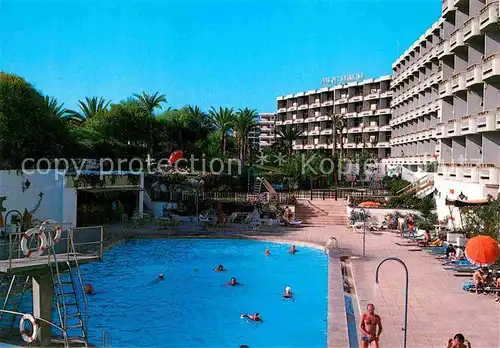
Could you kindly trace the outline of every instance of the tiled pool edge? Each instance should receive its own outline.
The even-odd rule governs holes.
[[[341,262],[339,257],[333,253],[330,253],[328,261],[328,323],[327,346],[329,348],[334,348],[349,347],[348,330],[343,285],[344,283],[342,275]]]

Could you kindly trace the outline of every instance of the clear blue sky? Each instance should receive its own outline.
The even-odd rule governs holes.
[[[0,69],[23,76],[45,94],[54,96],[71,108],[86,96],[102,96],[113,101],[119,101],[143,90],[150,92],[159,91],[166,94],[170,106],[175,108],[194,103],[205,109],[212,105],[217,106],[251,107],[263,112],[275,110],[277,96],[321,87],[323,77],[363,72],[370,77],[391,74],[391,63],[440,16],[441,0],[404,0],[258,1],[208,1],[112,0],[92,1],[0,0]]]

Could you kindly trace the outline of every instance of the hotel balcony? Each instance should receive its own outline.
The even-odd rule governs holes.
[[[333,133],[332,129],[323,129],[322,131],[321,129],[320,135],[332,135]]]
[[[318,149],[326,149],[328,148],[328,144],[324,143],[318,143],[320,144],[316,144],[315,148]]]
[[[480,21],[479,17],[473,17],[466,21],[465,24],[463,31],[463,34],[464,42],[468,42],[473,38],[477,36],[481,35],[480,28]]]
[[[289,125],[293,124],[293,120],[292,119],[288,119],[283,121],[283,125]]]
[[[456,92],[467,90],[466,83],[466,75],[465,71],[460,73],[456,74],[452,77],[452,92],[454,93],[458,93]]]
[[[448,166],[444,165],[439,165],[438,168],[437,172],[438,176],[445,177],[447,176],[448,170]]]
[[[306,123],[315,122],[315,118],[316,120],[315,116],[307,116],[309,117],[305,118],[304,122]]]
[[[358,102],[363,101],[363,97],[364,99],[363,95],[357,95],[359,96],[354,96],[349,99],[350,104],[351,103],[354,102]]]
[[[442,15],[443,17],[456,10],[456,8],[454,5],[454,0],[442,0]]]
[[[383,142],[378,142],[376,145],[377,148],[390,148],[390,142],[388,141],[381,141]]]
[[[304,145],[293,145],[293,149],[296,150],[302,150],[304,147]]]
[[[315,109],[320,107],[321,105],[322,104],[318,101],[313,102],[315,103],[309,104],[309,109]]]
[[[372,116],[373,115],[373,111],[371,110],[367,110],[369,111],[363,111],[358,114],[359,118],[360,117]]]
[[[376,93],[371,93],[365,96],[364,99],[365,100],[379,99],[380,97],[380,92],[374,92]]]
[[[486,185],[498,185],[499,183],[499,168],[493,167],[479,167],[479,182]]]
[[[305,130],[300,134],[301,137],[305,137],[308,136],[308,132],[309,131]]]
[[[307,150],[310,150],[315,148],[315,145],[313,144],[307,144],[306,146],[305,144],[303,148]]]
[[[327,121],[331,119],[329,118],[331,117],[324,115],[320,116],[317,116],[316,119],[317,122],[323,121]]]
[[[479,180],[479,168],[475,166],[461,166],[460,169],[459,177],[462,181],[469,182],[473,182],[477,183]]]
[[[496,111],[490,110],[487,111],[484,111],[477,114],[477,118],[476,128],[477,132],[494,131],[496,128]]]
[[[295,106],[288,107],[287,110],[288,112],[292,112],[297,110],[297,106],[293,105]]]
[[[278,113],[285,113],[287,110],[287,108],[285,107],[281,108],[279,108],[278,111]]]
[[[334,102],[334,106],[335,105],[345,104],[348,103],[348,98],[341,98],[337,100]]]
[[[477,64],[470,66],[467,68],[466,77],[466,87],[470,87],[474,85],[480,84],[483,82],[482,77],[482,67],[480,64]]]
[[[498,109],[497,107],[496,116],[496,129],[499,130],[500,130],[500,106]]]
[[[392,91],[387,91],[385,92],[380,94],[380,98],[391,98],[393,96],[394,92]]]
[[[479,19],[480,17],[480,31],[484,31],[490,27],[494,26],[494,25],[498,26],[499,8],[499,2],[497,1],[492,1],[484,7],[480,12]]]
[[[375,111],[375,114],[378,115],[390,114],[391,113],[391,109],[389,108],[381,108],[383,109],[379,109]]]
[[[318,129],[314,129],[316,130],[309,130],[308,132],[308,136],[318,136],[320,134],[320,130]]]
[[[457,166],[451,165],[449,166],[448,167],[447,174],[447,178],[452,179],[450,180],[455,180],[459,179],[457,178],[459,171]]]
[[[448,81],[444,81],[439,84],[439,94],[440,98],[448,97],[453,95],[452,87],[452,83],[451,80],[446,80]]]
[[[348,133],[350,134],[355,133],[359,133],[363,132],[363,127],[361,126],[357,126],[359,127],[352,127],[348,128]]]
[[[440,138],[444,137],[445,133],[445,125],[442,123],[438,123],[436,126],[436,138]]]
[[[299,118],[298,116],[297,118],[293,120],[294,125],[295,124],[299,124],[304,123],[304,119],[301,117]]]
[[[451,55],[452,53],[450,49],[450,41],[448,40],[444,40],[439,46],[438,54],[438,58],[441,59],[446,56]]]
[[[276,126],[281,126],[283,123],[283,121],[276,121]]]
[[[461,135],[474,134],[477,132],[476,125],[477,127],[477,119],[473,117],[469,116],[465,116],[467,117],[463,117],[460,121],[460,133]]]
[[[381,132],[390,132],[391,130],[391,126],[389,125],[383,125],[385,126],[380,126],[379,129]]]
[[[309,105],[307,104],[303,104],[299,106],[298,109],[299,110],[304,110],[309,108]]]
[[[450,41],[450,51],[453,52],[458,48],[465,46],[464,39],[464,35],[462,29],[457,29],[451,34]]]
[[[321,103],[321,106],[325,107],[328,106],[332,106],[334,104],[332,100],[327,100],[329,101],[325,101]]]
[[[350,113],[346,113],[346,117],[349,118],[354,118],[358,117],[358,113],[356,112],[348,112]]]
[[[445,125],[445,130],[444,137],[450,137],[459,136],[460,134],[461,129],[461,125],[459,122],[455,122],[455,120],[451,120],[446,124]]]
[[[371,126],[367,126],[363,128],[363,132],[365,133],[374,132],[379,132],[379,127],[377,125],[373,126],[369,125]]]
[[[483,63],[482,72],[482,77],[485,81],[489,79],[496,78],[500,77],[500,54],[496,53],[484,59]]]
[[[356,143],[352,142],[349,142],[345,144],[345,148],[348,149],[352,149],[356,148]]]

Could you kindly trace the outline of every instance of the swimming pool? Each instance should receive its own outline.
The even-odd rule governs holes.
[[[245,344],[252,348],[261,347],[325,347],[327,327],[327,257],[319,250],[301,247],[295,255],[287,253],[288,245],[256,241],[236,240],[164,239],[146,240],[138,239],[120,245],[105,253],[103,261],[81,266],[85,282],[92,283],[96,294],[88,297],[89,307],[89,334],[91,342],[100,343],[102,329],[109,332],[114,347],[236,347]],[[265,322],[256,324],[240,318],[240,314],[259,312]],[[282,300],[281,294],[286,285],[293,287],[295,302]],[[246,286],[230,287],[223,285],[233,276]],[[218,273],[212,269],[222,263],[229,271]],[[165,280],[153,283],[159,273],[165,273]],[[270,258],[263,255],[266,248],[271,250]]]

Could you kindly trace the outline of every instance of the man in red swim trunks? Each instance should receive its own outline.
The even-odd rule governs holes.
[[[378,345],[380,335],[382,332],[382,327],[381,320],[379,316],[375,314],[375,308],[373,304],[367,304],[367,312],[363,314],[360,321],[361,343],[360,348],[366,348],[370,347],[379,348],[379,343]]]

